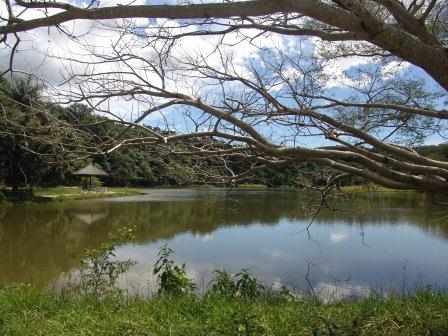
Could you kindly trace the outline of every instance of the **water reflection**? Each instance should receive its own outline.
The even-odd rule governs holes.
[[[137,227],[137,241],[119,248],[119,258],[138,260],[138,264],[123,281],[140,290],[152,282],[149,270],[155,261],[158,247],[166,242],[176,251],[175,260],[187,263],[189,275],[200,284],[207,285],[214,267],[222,266],[233,273],[246,266],[259,278],[274,287],[280,283],[302,288],[312,285],[315,290],[330,291],[335,288],[356,292],[369,287],[403,287],[404,280],[408,285],[434,283],[448,287],[448,224],[442,219],[445,209],[443,203],[425,201],[423,196],[410,193],[398,193],[380,197],[344,200],[333,204],[340,208],[357,208],[358,212],[339,212],[323,211],[312,226],[309,233],[312,239],[303,231],[309,220],[303,216],[301,202],[309,200],[298,193],[282,191],[236,191],[226,198],[221,190],[186,190],[151,190],[145,195],[118,199],[7,207],[0,207],[0,282],[22,281],[46,285],[78,266],[76,259],[86,248],[99,246],[110,233],[124,225]]]
[[[75,213],[73,214],[76,218],[89,225],[102,219],[106,218],[107,214],[106,212],[102,213],[86,212],[81,212],[79,213]]]

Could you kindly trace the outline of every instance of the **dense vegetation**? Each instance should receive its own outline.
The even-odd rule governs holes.
[[[178,296],[161,296],[146,301],[138,299],[119,300],[115,299],[98,300],[85,297],[44,293],[29,286],[8,286],[0,289],[0,334],[5,335],[182,335],[366,335],[372,336],[377,335],[446,335],[448,331],[448,294],[424,292],[403,299],[393,298],[383,301],[372,298],[361,301],[348,301],[325,305],[308,299],[286,300],[276,296],[269,296],[257,299],[235,299],[214,295],[205,296],[200,298],[188,295]]]
[[[160,146],[155,147],[144,145],[125,146],[104,155],[102,148],[110,139],[133,139],[144,138],[144,132],[136,128],[131,128],[95,114],[90,107],[77,103],[67,106],[50,104],[41,94],[42,88],[29,79],[17,78],[11,81],[2,78],[0,84],[0,104],[2,112],[0,119],[0,184],[10,186],[14,189],[21,187],[69,185],[80,185],[80,178],[72,175],[74,171],[90,163],[94,163],[109,173],[109,177],[103,178],[102,182],[110,186],[134,186],[139,187],[193,185],[210,184],[227,185],[231,179],[225,179],[229,169],[237,175],[251,169],[251,160],[228,160],[224,162],[217,159],[207,159],[176,155]],[[306,163],[289,166],[273,167],[255,171],[239,182],[265,185],[271,187],[298,185],[323,185],[334,172],[317,164]],[[435,146],[424,146],[417,148],[418,153],[431,158],[441,160],[448,160],[448,143]],[[171,133],[145,124],[144,128],[167,134]],[[190,139],[178,145],[178,150],[182,151],[184,145],[193,146]],[[202,139],[201,147],[208,141],[216,140]],[[360,183],[362,180],[353,180],[349,183]],[[225,148],[225,143],[217,144]]]
[[[111,138],[135,139],[143,136],[143,132],[94,114],[92,109],[85,105],[76,103],[66,107],[49,103],[41,95],[42,88],[29,79],[17,78],[11,82],[3,78],[0,84],[0,103],[3,113],[0,119],[0,182],[15,189],[21,186],[50,186],[79,184],[79,178],[70,173],[92,162],[104,169],[110,176],[102,180],[109,185],[120,186],[157,186],[203,184],[212,183],[221,185],[226,182],[223,178],[226,172],[222,162],[210,159],[199,159],[174,155],[160,147],[142,146],[126,146],[106,154],[101,153],[102,147]],[[290,185],[296,179],[298,172],[296,167],[282,167],[258,172],[243,182],[277,186]],[[237,175],[250,167],[250,162],[225,162]],[[144,128],[167,133],[155,127],[146,124]],[[204,142],[211,140],[203,138]]]
[[[47,186],[79,184],[79,178],[72,176],[72,172],[92,162],[101,167],[111,175],[105,182],[111,185],[121,186],[126,185],[142,186],[165,185],[177,185],[202,180],[191,175],[192,161],[186,161],[168,156],[159,149],[144,148],[137,146],[127,147],[102,156],[100,145],[112,137],[127,136],[138,136],[138,130],[130,129],[125,133],[125,126],[93,114],[92,109],[83,104],[73,104],[67,107],[51,105],[40,95],[40,87],[22,78],[10,82],[4,79],[0,84],[0,103],[3,113],[0,119],[0,182],[16,189],[20,186],[46,185]],[[207,172],[212,173],[214,169],[208,164]]]

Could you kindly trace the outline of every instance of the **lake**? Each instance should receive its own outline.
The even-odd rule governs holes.
[[[121,286],[140,294],[155,290],[152,267],[157,258],[158,249],[165,244],[174,250],[173,260],[186,265],[188,275],[202,288],[207,286],[216,268],[222,267],[231,273],[236,273],[243,268],[247,269],[267,286],[275,289],[285,285],[294,290],[313,291],[322,297],[359,295],[373,289],[377,292],[409,292],[427,285],[448,288],[448,203],[441,201],[428,202],[426,195],[408,192],[389,193],[375,196],[349,197],[332,202],[338,211],[322,210],[308,228],[311,218],[304,213],[319,202],[312,197],[298,192],[282,190],[235,190],[228,193],[220,189],[148,189],[143,195],[109,199],[0,207],[0,283],[20,282],[31,283],[46,287],[61,283],[77,270],[84,249],[97,247],[107,239],[107,235],[123,226],[137,226],[136,241],[119,246],[117,257],[121,259],[135,259],[138,263],[121,280]]]

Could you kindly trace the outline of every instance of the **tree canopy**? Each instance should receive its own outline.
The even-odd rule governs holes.
[[[94,1],[88,4],[65,2],[6,0],[0,27],[1,43],[8,48],[1,65],[4,75],[19,70],[23,71],[21,53],[34,52],[44,54],[60,71],[58,86],[52,86],[52,97],[62,103],[84,102],[101,115],[111,118],[127,127],[97,144],[96,154],[111,153],[119,148],[130,146],[158,147],[178,156],[220,160],[233,181],[259,169],[305,163],[330,167],[341,174],[329,173],[327,183],[328,188],[345,178],[357,176],[390,188],[441,191],[448,190],[448,162],[422,156],[414,149],[429,139],[446,140],[448,73],[448,6],[445,0],[374,0],[226,1],[209,3],[147,4],[135,2],[110,6]],[[64,41],[66,52],[42,48],[45,39],[49,43]],[[245,172],[235,168],[235,162],[244,162]],[[140,130],[132,137],[122,135],[136,129]]]

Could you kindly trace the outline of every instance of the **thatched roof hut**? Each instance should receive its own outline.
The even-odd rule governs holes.
[[[86,176],[107,176],[110,174],[108,174],[101,169],[97,167],[92,164],[89,164],[89,165],[74,172],[73,175]]]
[[[89,185],[88,190],[92,189],[91,188],[92,182],[92,177],[95,176],[109,176],[109,174],[105,172],[101,169],[97,167],[92,164],[90,164],[85,167],[73,172],[73,175],[84,176],[89,177]]]

